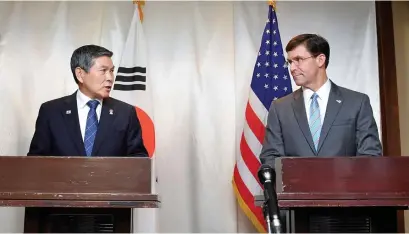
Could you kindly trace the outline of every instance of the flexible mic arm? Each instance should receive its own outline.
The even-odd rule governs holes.
[[[279,218],[279,210],[278,205],[277,194],[275,190],[275,185],[276,175],[274,170],[271,166],[267,165],[262,165],[258,172],[259,181],[260,181],[264,188],[264,200],[265,200],[263,208],[265,218],[267,223],[268,233],[281,233],[281,222]]]

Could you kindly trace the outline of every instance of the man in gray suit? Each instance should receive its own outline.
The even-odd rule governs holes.
[[[286,51],[288,55],[287,63],[295,83],[301,88],[288,95],[273,102],[270,108],[263,146],[260,156],[261,163],[274,166],[274,158],[284,156],[357,156],[361,155],[378,156],[382,155],[382,148],[379,138],[377,125],[374,119],[369,97],[365,94],[354,91],[338,86],[327,77],[326,71],[329,61],[330,50],[328,42],[320,36],[312,34],[301,34],[290,40],[286,47]]]

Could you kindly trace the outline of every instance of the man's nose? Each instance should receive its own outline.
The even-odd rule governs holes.
[[[113,71],[112,73],[110,72],[109,72],[106,77],[107,81],[113,81],[114,77]]]
[[[297,67],[294,62],[290,64],[290,70],[291,72],[295,71]]]

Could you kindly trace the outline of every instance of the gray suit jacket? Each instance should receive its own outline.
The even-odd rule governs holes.
[[[382,147],[379,139],[378,130],[373,114],[368,95],[337,86],[331,81],[331,90],[329,96],[326,112],[319,141],[318,150],[315,149],[309,127],[304,103],[303,92],[301,88],[286,96],[273,102],[270,107],[264,141],[260,157],[261,163],[265,164],[269,164],[274,167],[274,158],[282,156],[357,156],[361,155],[372,156],[377,156],[382,155]]]

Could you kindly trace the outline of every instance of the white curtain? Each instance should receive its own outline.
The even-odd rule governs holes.
[[[248,95],[249,85],[268,9],[266,1],[233,1],[217,2],[193,1],[169,2],[147,1],[144,10],[145,16],[144,27],[148,45],[149,78],[152,86],[156,134],[156,159],[158,179],[158,189],[162,202],[159,212],[159,232],[255,232],[238,208],[232,190],[231,179],[244,119],[244,110]],[[112,50],[115,54],[113,58],[115,65],[119,63],[133,14],[132,1],[106,2],[28,2],[0,2],[0,108],[0,155],[26,155],[34,129],[35,120],[41,103],[74,92],[76,85],[72,77],[69,64],[71,53],[75,48],[85,44],[99,44]],[[327,38],[332,48],[328,73],[330,78],[339,85],[366,93],[370,96],[376,120],[379,126],[380,114],[375,13],[373,2],[304,2],[280,1],[277,5],[278,18],[283,44],[296,34],[308,32],[318,33]],[[23,208],[1,208],[0,212],[1,232],[22,232]]]

